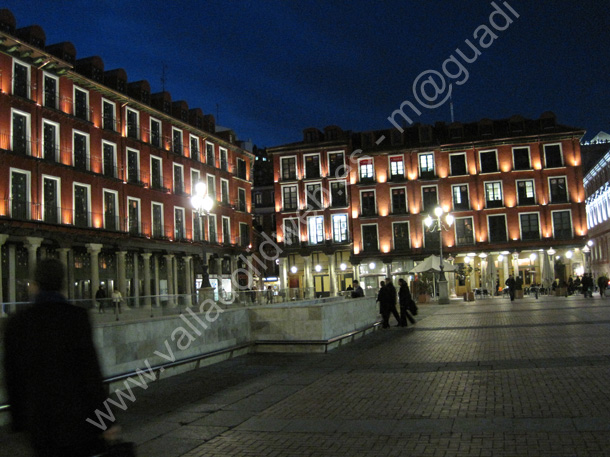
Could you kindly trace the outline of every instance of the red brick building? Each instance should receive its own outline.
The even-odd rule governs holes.
[[[119,287],[124,296],[134,296],[137,303],[149,304],[151,295],[193,294],[209,263],[211,280],[230,291],[230,272],[236,269],[239,255],[248,252],[251,244],[251,168],[254,155],[241,148],[232,130],[218,132],[213,116],[203,114],[199,108],[190,109],[185,101],[172,101],[169,92],[152,93],[148,81],[129,82],[123,69],[106,71],[101,57],[77,59],[75,47],[68,42],[47,46],[44,31],[38,26],[16,28],[14,17],[7,9],[0,12],[0,149],[0,208],[2,255],[2,300],[13,302],[27,299],[27,283],[38,258],[49,256],[58,257],[68,265],[68,293],[71,298],[90,298],[100,282]],[[199,181],[206,183],[216,202],[211,215],[202,220],[193,208],[190,199],[194,186]]]
[[[550,249],[551,276],[573,274],[573,269],[584,265],[580,250],[584,245],[587,232],[579,141],[585,131],[558,125],[552,112],[532,121],[516,115],[509,119],[463,124],[416,125],[402,131],[388,130],[347,134],[335,127],[334,143],[327,129],[323,134],[313,129],[306,130],[303,142],[269,149],[276,167],[276,210],[282,213],[277,222],[278,235],[283,236],[287,262],[286,282],[312,288],[319,294],[332,293],[357,277],[363,279],[368,287],[375,287],[380,278],[388,274],[403,275],[418,261],[439,251],[439,233],[428,230],[423,221],[438,205],[455,217],[453,226],[442,231],[444,253],[456,263],[475,266],[470,278],[472,288],[482,286],[492,258],[501,284],[513,270],[523,277],[525,284],[541,282],[545,257]],[[346,181],[347,200],[334,209],[332,182]],[[287,246],[286,233],[298,221],[298,257]],[[347,172],[346,177],[334,178],[332,155],[342,154]],[[322,208],[312,208],[307,199],[319,184],[327,193],[322,198]],[[342,237],[334,227],[341,213],[347,215],[347,237]],[[466,289],[463,278],[451,286],[457,295]],[[349,276],[337,277],[343,283],[334,285],[333,274],[345,270]],[[320,174],[309,177],[319,161]],[[289,275],[292,264],[297,264],[294,275]]]

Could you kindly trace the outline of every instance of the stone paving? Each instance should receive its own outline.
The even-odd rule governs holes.
[[[159,381],[145,390],[134,391],[138,399],[120,416],[126,439],[137,441],[140,457],[317,456],[487,456],[510,457],[530,456],[559,457],[610,456],[610,299],[595,299],[542,297],[511,302],[503,297],[468,303],[454,300],[450,306],[421,305],[417,325],[378,331],[324,355],[252,354]],[[0,432],[0,455],[24,456],[5,432]]]

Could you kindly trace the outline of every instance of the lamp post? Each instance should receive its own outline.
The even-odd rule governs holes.
[[[440,206],[435,208],[434,212],[436,217],[435,221],[429,214],[424,221],[424,222],[430,232],[439,232],[439,247],[440,253],[439,270],[440,268],[439,277],[439,297],[438,304],[449,304],[448,284],[444,273],[443,256],[443,249],[442,230],[449,230],[454,221],[454,217],[449,213],[445,214],[444,221],[443,218],[444,211]]]
[[[205,183],[200,182],[195,185],[195,193],[191,198],[191,204],[200,217],[202,222],[201,229],[202,239],[205,239],[205,219],[213,207],[214,202],[208,193]],[[203,253],[202,274],[202,284],[201,288],[211,288],[211,285],[209,281],[208,267],[206,254],[204,249]]]
[[[591,263],[591,246],[593,245],[593,241],[589,240],[582,250],[585,256],[585,269],[583,269],[591,275],[592,274]]]

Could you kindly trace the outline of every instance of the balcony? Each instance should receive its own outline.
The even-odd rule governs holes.
[[[422,180],[434,180],[439,178],[436,176],[434,171],[421,171],[420,174],[419,179]]]

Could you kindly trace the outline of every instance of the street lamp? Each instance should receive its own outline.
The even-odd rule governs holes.
[[[434,211],[436,217],[435,221],[429,214],[424,221],[424,222],[430,232],[439,232],[439,247],[440,253],[439,270],[440,268],[439,277],[439,297],[438,304],[448,304],[449,302],[448,286],[444,271],[443,258],[443,248],[442,231],[447,230],[451,227],[454,221],[454,217],[449,213],[445,214],[444,221],[442,216],[444,212],[441,206],[437,206]]]
[[[590,248],[593,244],[593,240],[589,240],[582,250],[584,254],[585,258],[585,271],[591,274],[591,248]]]
[[[212,199],[208,194],[206,185],[202,182],[198,182],[195,186],[195,193],[191,198],[191,204],[202,220],[201,229],[202,238],[205,239],[204,232],[205,234],[205,217],[209,214],[213,207],[214,203]],[[204,250],[203,255],[203,262],[202,266],[203,270],[202,279],[202,288],[211,288],[211,285],[209,281],[207,258]]]

